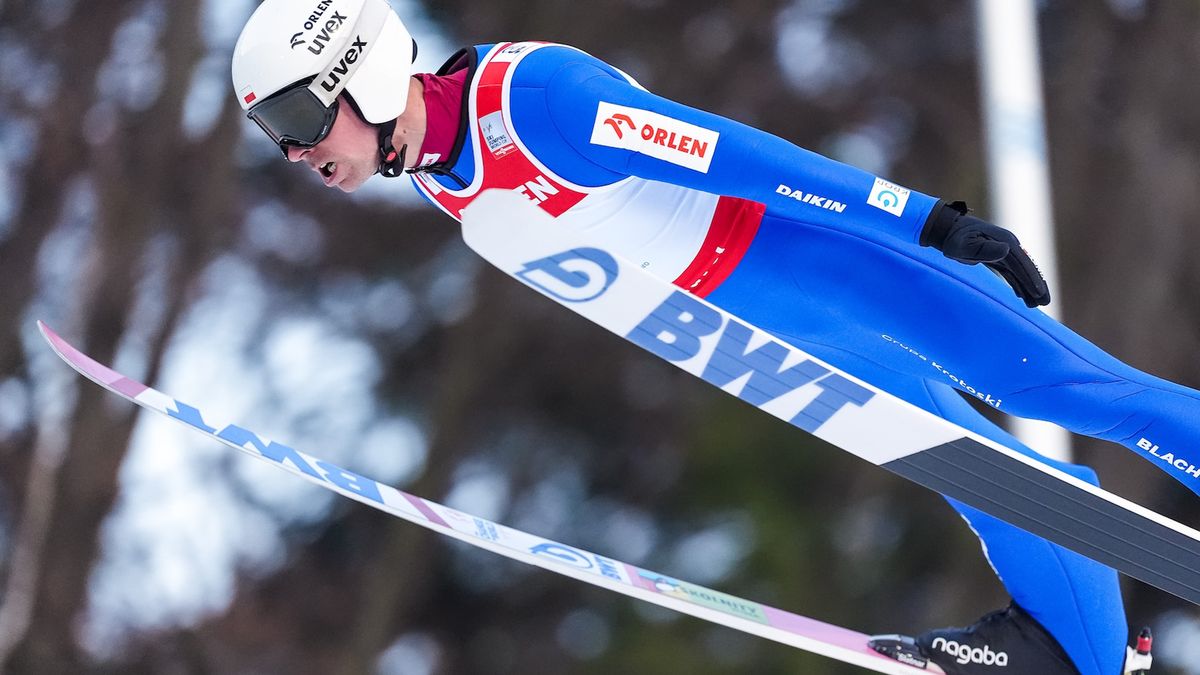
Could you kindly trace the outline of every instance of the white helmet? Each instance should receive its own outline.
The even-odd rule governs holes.
[[[336,98],[345,90],[366,122],[376,125],[387,124],[403,114],[408,99],[410,70],[416,49],[412,37],[386,0],[264,0],[248,20],[235,46],[232,65],[233,85],[242,107],[286,153],[288,145],[311,147],[326,137],[337,113]]]

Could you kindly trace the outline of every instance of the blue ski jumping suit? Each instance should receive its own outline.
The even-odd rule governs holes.
[[[450,157],[438,157],[413,178],[419,190],[453,217],[482,188],[500,185],[500,159],[517,152],[527,174],[511,178],[510,185],[553,214],[623,251],[632,260],[802,349],[932,413],[1096,485],[1092,470],[1043,458],[973,410],[964,395],[1012,415],[1051,421],[1071,431],[1123,444],[1199,493],[1200,485],[1200,393],[1128,367],[1038,310],[1028,308],[1005,282],[985,267],[964,265],[918,243],[921,230],[938,200],[805,150],[763,131],[656,96],[619,70],[574,48],[538,43],[507,43],[469,48],[443,67],[442,73],[469,68],[460,137]],[[1128,635],[1116,572],[964,505],[949,500],[984,542],[986,554],[1011,596],[1058,640],[1083,675],[1118,675]]]

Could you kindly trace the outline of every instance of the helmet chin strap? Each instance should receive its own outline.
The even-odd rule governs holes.
[[[395,119],[380,126],[379,144],[380,164],[376,172],[387,178],[397,177],[404,174],[406,153],[408,148],[407,143],[398,150],[394,148],[392,137],[397,124]]]

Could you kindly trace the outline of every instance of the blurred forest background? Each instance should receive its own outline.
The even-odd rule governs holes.
[[[0,0],[0,378],[0,671],[13,674],[240,673],[431,675],[474,673],[852,673],[849,668],[479,552],[317,489],[134,408],[74,375],[42,345],[33,323],[40,318],[97,359],[210,412],[403,489],[497,521],[724,591],[869,632],[909,632],[970,621],[1007,601],[968,530],[936,496],[797,432],[553,306],[474,258],[444,215],[419,204],[404,181],[377,180],[354,198],[321,188],[312,173],[287,165],[240,111],[228,84],[228,55],[254,0]],[[422,44],[421,68],[432,70],[457,46],[508,39],[565,41],[609,60],[663,95],[742,120],[925,192],[966,199],[987,215],[973,10],[965,0],[520,0],[393,0]],[[1065,321],[1138,368],[1200,387],[1200,84],[1200,4],[1192,0],[1044,0],[1041,30]],[[1158,628],[1156,673],[1200,673],[1200,613],[1172,596],[1126,580],[1130,625]],[[1115,446],[1080,441],[1076,451],[1114,491],[1196,526],[1196,500],[1166,476]]]

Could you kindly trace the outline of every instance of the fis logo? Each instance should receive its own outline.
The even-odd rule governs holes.
[[[591,140],[592,144],[629,150],[703,173],[708,173],[720,136],[718,132],[707,129],[650,111],[601,102],[598,107]]]
[[[588,302],[602,295],[617,278],[619,267],[614,258],[604,251],[591,247],[575,249],[527,263],[515,275],[524,282],[549,295],[565,302],[574,303]]]
[[[524,54],[535,48],[540,43],[534,42],[522,42],[513,44],[500,51],[493,59],[493,62],[514,62]]]
[[[983,648],[974,647],[941,637],[937,637],[932,644],[932,648],[954,657],[960,665],[975,664],[987,666],[1008,667],[1009,658],[1006,652],[993,652],[987,644]]]

